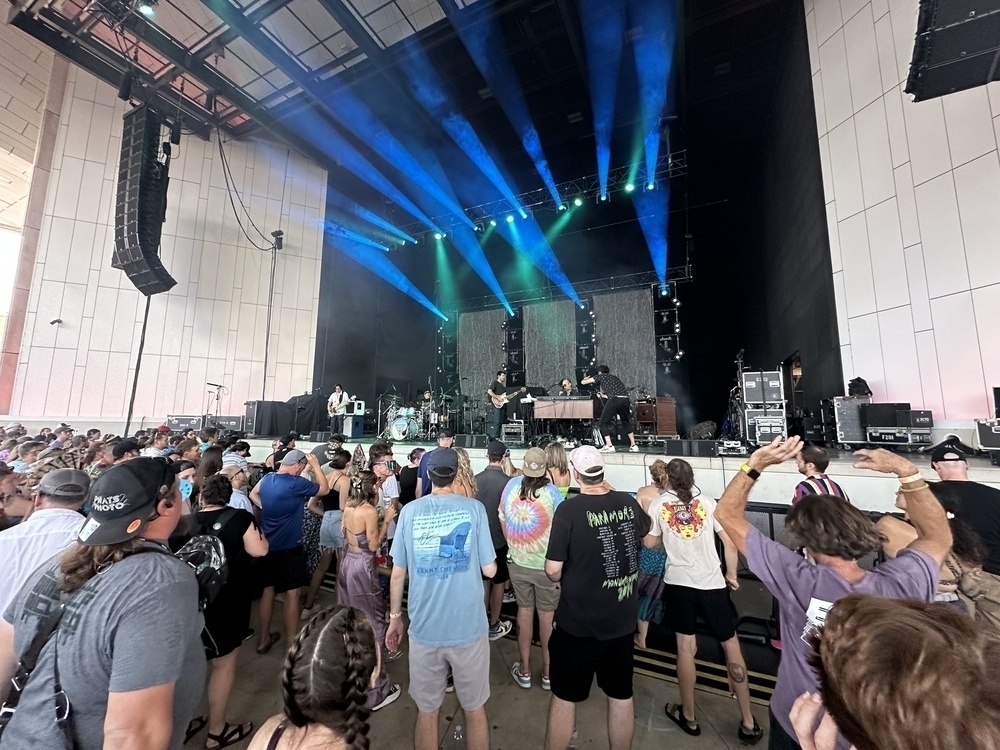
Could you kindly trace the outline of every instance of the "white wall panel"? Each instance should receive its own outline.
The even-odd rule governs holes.
[[[883,352],[877,313],[852,318],[849,321],[852,355],[855,372],[869,383],[875,400],[886,400],[886,389]]]
[[[976,326],[983,363],[983,369],[985,384],[987,388],[1000,386],[1000,346],[998,346],[997,326],[1000,319],[1000,283],[972,290]]]
[[[843,20],[839,0],[820,0],[813,5],[816,18],[817,41],[821,45],[843,26]]]
[[[909,304],[906,269],[899,226],[898,214],[895,200],[891,199],[869,209],[866,213],[866,220],[870,250],[870,255],[877,310],[885,310]]]
[[[860,167],[854,121],[849,120],[830,131],[829,136],[830,160],[833,180],[834,196],[837,202],[838,217],[841,221],[862,211],[864,206]]]
[[[919,371],[914,330],[909,305],[883,311],[878,313],[882,355],[885,375],[886,395],[889,401],[921,404],[923,400]]]
[[[951,419],[975,419],[989,413],[986,385],[984,380],[982,359],[976,325],[971,292],[967,291],[931,300],[938,365],[943,387],[944,417]]]
[[[815,73],[820,68],[819,55],[819,48],[817,36],[815,14],[812,10],[806,13],[807,45],[809,53],[811,73]],[[820,97],[816,97],[818,102]]]
[[[882,88],[882,92],[888,92],[899,84],[896,67],[894,42],[892,34],[891,20],[887,13],[875,21],[875,32],[879,63],[879,69]],[[888,9],[888,5],[886,0],[886,12]]]
[[[927,277],[929,296],[933,298],[969,289],[969,279],[962,241],[961,225],[952,173],[949,172],[914,188]]]
[[[992,129],[990,106],[985,87],[980,86],[953,93],[941,98],[948,134],[948,141],[953,165],[957,167],[996,149],[997,143]]]
[[[894,181],[896,189],[897,205],[904,248],[920,243],[920,231],[916,208],[916,203],[909,163],[907,162],[894,171]]]
[[[880,98],[855,115],[855,125],[863,190],[864,204],[866,208],[879,204],[893,196],[895,192],[892,163],[889,145],[888,132],[883,102]]]
[[[874,25],[870,5],[866,4],[847,21],[844,30],[852,102],[855,113],[859,112],[880,97],[882,93],[881,77]]]
[[[945,417],[945,409],[941,383],[940,372],[938,368],[938,355],[935,342],[934,330],[916,331],[915,336],[917,346],[918,366],[920,373],[923,398],[922,404],[924,409],[931,410],[936,417],[941,418]]]
[[[917,103],[905,102],[903,108],[914,185],[919,185],[950,170],[952,166],[950,157],[944,116],[940,98]]]
[[[877,309],[868,237],[865,216],[861,213],[839,223],[839,230],[845,291],[846,312],[849,318],[871,313]]]
[[[929,297],[927,288],[922,247],[918,244],[905,249],[904,252],[906,272],[906,286],[910,301],[914,331],[924,331],[932,329],[932,322]]]
[[[1000,164],[996,150],[957,168],[954,173],[966,259],[972,288],[1000,283]],[[1000,321],[1000,307],[995,313]]]
[[[850,118],[853,113],[847,55],[843,31],[838,31],[835,35],[821,44],[819,51],[823,76],[823,91],[827,126],[830,130]]]
[[[119,417],[124,416],[145,300],[122,272],[109,267],[113,227],[113,192],[123,104],[116,99],[114,90],[78,69],[71,69],[35,271],[11,412],[20,416]],[[251,248],[236,223],[222,179],[217,143],[188,137],[173,162],[161,256],[178,284],[169,293],[153,297],[136,405],[136,415],[161,419],[167,412],[196,413],[205,407],[205,378],[231,388],[226,407],[240,414],[245,400],[260,398],[269,255]],[[325,201],[326,171],[279,145],[251,139],[224,143],[236,188],[261,232],[282,227],[289,243],[278,259],[279,277],[287,287],[277,290],[270,369],[274,376],[277,342],[284,341],[285,372],[275,381],[285,390],[266,393],[279,400],[309,388],[318,289],[314,277],[322,256],[322,235],[318,227]],[[64,324],[49,325],[58,316]]]

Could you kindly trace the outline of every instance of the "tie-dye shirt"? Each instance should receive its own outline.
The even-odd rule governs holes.
[[[557,487],[550,482],[539,490],[534,500],[525,500],[520,497],[522,477],[514,477],[507,484],[502,494],[499,510],[499,515],[504,535],[508,543],[510,559],[518,566],[535,570],[544,570],[545,558],[555,510],[563,500]]]

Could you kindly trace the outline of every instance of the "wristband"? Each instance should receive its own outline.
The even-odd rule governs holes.
[[[906,477],[900,477],[899,481],[901,485],[915,482],[919,481],[923,479],[922,475],[918,472],[914,474]]]
[[[397,619],[402,617],[402,613],[393,613],[389,612],[389,618],[392,619]]]
[[[751,480],[755,481],[759,478],[761,474],[759,470],[753,469],[748,463],[744,463],[740,466],[740,470],[746,474]]]
[[[924,482],[916,486],[910,487],[906,487],[900,486],[898,491],[902,493],[907,493],[918,492],[928,488],[930,486],[925,482]]]

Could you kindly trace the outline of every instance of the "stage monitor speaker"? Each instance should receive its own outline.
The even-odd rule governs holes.
[[[328,431],[312,431],[309,436],[309,441],[317,443],[324,443],[329,441],[330,436],[332,433]]]
[[[363,415],[353,415],[344,417],[343,434],[349,439],[358,439],[363,436],[364,428],[364,419]]]
[[[221,415],[217,417],[213,415],[205,415],[205,425],[212,426],[222,430],[228,430],[236,432],[243,432],[245,423],[245,415]]]
[[[167,291],[177,284],[161,263],[159,252],[162,225],[165,216],[169,160],[159,161],[161,118],[154,110],[142,105],[126,113],[124,117],[115,207],[115,247],[112,257],[112,267],[123,270],[139,291],[147,296]]]
[[[245,403],[245,412],[244,427],[245,433],[249,436],[258,436],[258,408],[259,401],[249,401]]]
[[[993,394],[994,406],[994,418],[1000,419],[1000,387],[993,387],[992,390]]]
[[[490,439],[489,436],[481,434],[459,434],[455,436],[455,446],[467,449],[478,448],[485,449]]]
[[[1000,80],[1000,0],[920,0],[916,38],[905,90],[918,102]]]

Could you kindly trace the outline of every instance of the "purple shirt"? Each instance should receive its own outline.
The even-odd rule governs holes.
[[[902,550],[896,559],[885,562],[866,574],[858,584],[852,585],[827,566],[813,564],[786,547],[768,538],[754,527],[746,534],[748,568],[761,580],[779,603],[782,653],[777,682],[771,701],[771,710],[789,736],[795,736],[789,717],[793,702],[804,692],[819,692],[819,684],[816,674],[806,661],[812,649],[805,639],[815,628],[825,622],[826,614],[834,602],[850,594],[867,594],[890,598],[912,598],[929,602],[933,600],[941,567],[926,553],[908,549]],[[841,734],[836,747],[846,749],[850,745]]]

